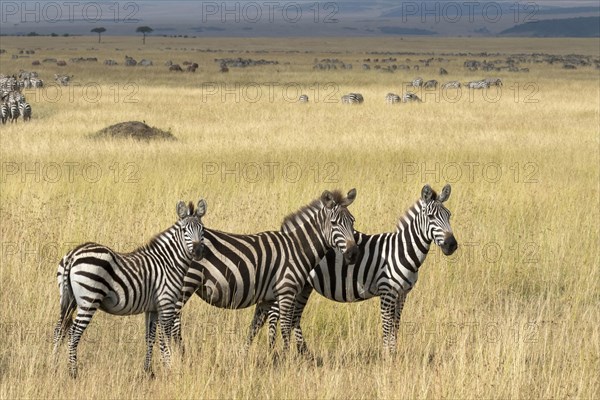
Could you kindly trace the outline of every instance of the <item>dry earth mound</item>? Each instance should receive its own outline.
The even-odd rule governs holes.
[[[175,136],[169,132],[153,127],[151,127],[142,122],[136,121],[128,121],[109,126],[89,136],[90,138],[95,139],[129,138],[148,141],[153,140],[178,140]]]

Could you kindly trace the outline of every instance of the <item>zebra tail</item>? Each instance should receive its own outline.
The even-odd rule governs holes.
[[[68,317],[70,319],[72,315],[75,310],[75,300],[74,295],[72,289],[70,277],[70,271],[72,264],[70,254],[61,261],[63,268],[63,274],[61,283],[60,288],[60,302],[61,314],[64,318]]]

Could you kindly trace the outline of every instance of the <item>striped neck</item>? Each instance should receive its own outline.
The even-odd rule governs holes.
[[[403,216],[399,218],[397,225],[397,231],[398,239],[401,243],[400,246],[411,246],[415,253],[418,263],[414,268],[418,269],[425,259],[432,243],[432,239],[427,237],[426,229],[424,229],[426,223],[425,219],[426,217],[421,213],[422,207],[421,201],[419,200],[408,209]]]
[[[169,228],[153,237],[148,243],[140,247],[129,254],[149,255],[157,258],[164,262],[171,267],[189,267],[192,260],[192,256],[189,250],[184,244],[185,240],[180,220]]]
[[[311,268],[324,257],[327,251],[330,247],[327,242],[324,232],[325,228],[326,209],[320,200],[316,200],[285,218],[281,227],[281,232],[291,235],[300,248],[303,259]]]

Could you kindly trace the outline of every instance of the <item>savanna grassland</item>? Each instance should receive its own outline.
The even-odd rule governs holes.
[[[598,398],[600,393],[599,152],[600,72],[592,66],[564,71],[562,64],[530,63],[530,73],[468,71],[462,66],[466,59],[495,59],[518,53],[582,54],[598,57],[598,40],[537,39],[175,39],[150,37],[142,47],[140,38],[105,37],[100,45],[93,36],[74,38],[2,38],[1,73],[11,74],[23,69],[37,71],[48,87],[25,92],[34,110],[32,122],[0,126],[1,185],[0,398]],[[156,380],[148,380],[141,370],[145,350],[143,316],[118,317],[97,313],[79,345],[80,377],[74,381],[67,374],[67,346],[62,347],[57,372],[51,356],[51,334],[58,315],[58,292],[55,277],[58,260],[75,244],[92,240],[128,252],[174,222],[176,201],[207,199],[206,227],[246,233],[278,229],[284,216],[319,196],[325,189],[357,187],[358,197],[351,207],[358,230],[371,233],[392,231],[399,216],[416,200],[426,182],[439,191],[447,181],[453,185],[447,204],[460,249],[448,259],[434,245],[404,309],[396,358],[388,359],[382,353],[379,301],[337,305],[314,294],[304,314],[303,327],[309,344],[323,362],[321,367],[293,356],[272,365],[264,330],[246,356],[242,350],[253,310],[231,311],[214,308],[194,297],[183,311],[186,354],[167,372],[161,368],[159,353],[155,353]],[[505,81],[501,91],[463,93],[457,101],[428,96],[422,104],[385,105],[383,97],[417,76],[428,79],[468,81],[496,75]],[[176,142],[92,141],[86,136],[110,124],[137,119],[175,134]],[[450,59],[420,69],[390,73],[361,69],[362,59],[391,57],[410,65],[431,57]],[[279,61],[277,65],[234,68],[222,75],[214,58],[238,57]],[[353,65],[353,70],[317,71],[312,68],[315,58],[337,58]],[[167,72],[166,60],[198,62],[196,74]],[[364,105],[342,106],[338,97],[352,90],[364,94]],[[153,67],[124,67],[124,55],[153,60]],[[73,75],[71,87],[51,86],[54,73]],[[32,68],[31,61],[50,57],[67,60],[66,68],[46,63]],[[298,86],[312,99],[308,105],[293,102]],[[10,59],[20,49],[36,49],[32,58]],[[98,57],[99,63],[69,63],[71,57]],[[101,64],[109,57],[120,63],[112,68]],[[383,51],[417,53],[412,55],[372,54]],[[438,76],[440,66],[450,71],[447,77]],[[474,56],[483,51],[500,55]]]

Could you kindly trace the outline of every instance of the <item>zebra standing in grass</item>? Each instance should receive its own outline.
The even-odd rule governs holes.
[[[494,86],[503,86],[503,83],[501,79],[499,78],[487,78],[482,81],[486,82],[489,86],[489,87]]]
[[[309,102],[309,98],[308,95],[302,94],[304,95],[300,95],[298,101],[300,103],[307,103]]]
[[[406,297],[417,281],[419,268],[424,262],[432,242],[438,245],[445,255],[452,255],[458,246],[450,225],[450,212],[443,204],[450,196],[450,184],[444,187],[441,194],[437,195],[428,184],[421,191],[421,196],[398,221],[396,232],[371,235],[355,232],[356,242],[359,249],[358,257],[354,263],[347,262],[334,251],[330,251],[310,273],[308,283],[297,298],[294,325],[294,329],[299,352],[305,349],[301,326],[297,323],[313,289],[329,299],[344,303],[362,301],[378,296],[381,301],[381,316],[383,324],[383,344],[385,349],[391,352],[395,352],[399,324]],[[277,324],[277,308],[273,307],[269,312],[269,325]],[[270,325],[269,336],[273,333]]]
[[[483,80],[481,81],[472,81],[467,83],[466,86],[470,89],[483,89],[491,87],[489,86],[491,85],[487,82]]]
[[[257,304],[247,341],[249,346],[259,327],[263,325],[269,310],[277,305],[281,316],[281,329],[285,352],[288,348],[292,324],[295,299],[306,283],[309,272],[324,256],[329,249],[337,249],[351,263],[357,256],[353,231],[354,218],[347,208],[356,198],[356,192],[353,188],[345,197],[338,191],[333,192],[325,191],[322,196],[284,219],[281,230],[248,235],[231,234],[205,228],[204,235],[205,250],[202,261],[192,263],[184,279],[181,297],[176,309],[177,314],[194,293],[213,306],[230,309],[241,309]],[[179,314],[175,319],[173,334],[176,341],[181,342],[180,319]],[[301,325],[298,317],[297,326]]]
[[[429,80],[424,83],[423,86],[426,89],[436,89],[438,85],[439,84],[437,80]]]
[[[388,93],[385,97],[385,102],[388,104],[393,104],[400,103],[401,99],[399,95],[392,93]]]
[[[364,100],[363,96],[359,93],[349,93],[349,94],[342,96],[341,99],[342,104],[361,104],[365,101]]]
[[[84,331],[90,322],[95,312],[99,309],[114,315],[146,314],[146,337],[147,351],[144,366],[145,371],[151,374],[151,360],[157,325],[160,324],[164,333],[160,345],[165,362],[168,366],[170,354],[165,338],[169,338],[175,306],[184,275],[193,259],[197,260],[202,257],[203,245],[203,227],[201,219],[206,210],[205,200],[200,200],[195,211],[192,202],[187,205],[181,200],[177,205],[178,222],[152,239],[149,243],[130,253],[118,253],[105,246],[93,243],[85,243],[70,251],[59,263],[57,277],[60,294],[60,317],[54,331],[54,355],[67,331],[70,337],[69,348],[70,373],[72,377],[77,377],[77,346]],[[72,321],[72,315],[77,309],[76,318]]]
[[[451,82],[444,83],[442,86],[443,89],[452,88],[461,88],[462,84],[458,81],[449,81]]]
[[[410,85],[415,88],[422,87],[424,82],[423,78],[419,77],[417,77],[412,81]]]
[[[30,104],[24,101],[24,102],[19,103],[19,112],[21,115],[23,119],[23,121],[29,121],[31,118],[32,114],[32,110]]]
[[[19,109],[19,103],[16,101],[9,101],[8,103],[8,107],[10,118],[11,125],[13,123],[17,123],[18,117],[20,116]]]
[[[0,111],[1,123],[5,125],[9,117],[10,112],[9,107],[7,103],[2,102],[2,103],[0,106]]]
[[[411,92],[408,92],[404,94],[401,99],[402,103],[415,102],[422,102],[422,101],[416,94]]]

